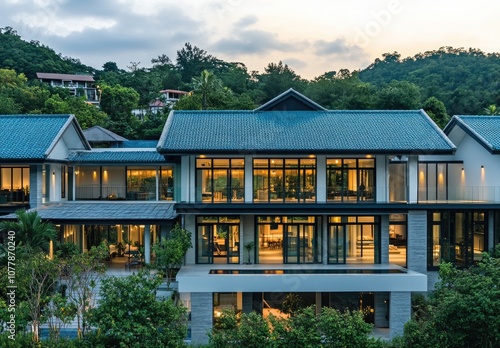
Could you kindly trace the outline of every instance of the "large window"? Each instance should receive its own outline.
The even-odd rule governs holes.
[[[196,202],[216,203],[239,202],[244,202],[244,159],[240,158],[234,159],[220,159],[198,158],[196,161]]]
[[[257,263],[269,263],[274,264],[279,263],[292,264],[311,263],[322,263],[321,252],[322,239],[317,224],[317,218],[313,216],[257,216],[257,234],[256,239]]]
[[[419,162],[418,191],[418,201],[441,201],[448,200],[465,199],[464,194],[464,190],[461,184],[463,172],[462,174],[463,163],[432,162]]]
[[[288,159],[273,158],[269,159],[254,159],[253,164],[253,196],[254,202],[291,203],[304,203],[308,202],[313,203],[316,201],[316,159],[309,158],[303,159]]]
[[[348,202],[371,201],[375,201],[375,160],[367,158],[359,159],[333,158],[335,159],[327,159],[327,200],[330,202]]]
[[[333,264],[358,263],[380,263],[380,231],[379,218],[375,216],[330,216],[328,222],[328,263]]]
[[[402,161],[394,161],[394,160],[389,163],[389,202],[407,202],[407,194],[408,190],[407,177],[407,163]]]
[[[403,267],[407,267],[407,216],[404,214],[389,214],[389,262]]]
[[[429,212],[428,217],[428,269],[436,269],[441,262],[451,262],[458,267],[468,267],[478,262],[481,258],[481,253],[488,250],[486,231],[488,225],[487,220],[487,213],[482,211],[456,212],[444,211],[446,212]]]
[[[202,264],[225,263],[239,263],[240,241],[239,236],[240,218],[237,216],[197,216],[196,262]]]
[[[156,200],[156,168],[127,167],[127,198],[131,200]]]
[[[2,167],[0,173],[1,190],[0,193],[0,204],[11,203],[24,203],[29,201],[30,183],[30,171],[28,167]]]

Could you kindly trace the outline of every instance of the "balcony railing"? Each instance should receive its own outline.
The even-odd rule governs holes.
[[[150,191],[137,191],[131,190],[127,191],[125,186],[101,186],[103,187],[97,185],[93,186],[80,186],[76,188],[76,200],[146,200],[156,200],[156,194],[154,190]]]
[[[0,190],[0,204],[22,204],[29,203],[29,193],[22,189],[13,190],[3,189],[4,190]]]
[[[440,190],[435,190],[419,191],[418,202],[437,202],[460,203],[483,203],[500,202],[500,186],[449,186]]]

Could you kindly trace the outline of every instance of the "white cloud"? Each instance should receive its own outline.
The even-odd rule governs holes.
[[[28,27],[42,31],[44,34],[65,37],[76,32],[82,32],[85,30],[90,29],[94,30],[107,29],[114,27],[117,23],[117,21],[113,19],[100,18],[96,17],[60,18],[52,18],[46,17],[42,14],[34,14],[22,13],[13,17],[13,20],[22,25]]]

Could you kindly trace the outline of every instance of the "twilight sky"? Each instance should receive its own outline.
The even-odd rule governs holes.
[[[262,72],[268,63],[286,62],[301,77],[311,79],[327,71],[345,68],[352,70],[363,69],[384,53],[396,51],[405,57],[446,46],[469,48],[477,48],[487,53],[500,52],[500,23],[499,16],[500,2],[491,0],[288,0],[45,0],[3,0],[0,12],[0,27],[12,26],[24,40],[37,40],[64,56],[80,59],[82,63],[100,70],[105,62],[114,61],[124,70],[133,62],[140,62],[139,67],[151,67],[151,59],[165,53],[175,63],[176,53],[187,41],[226,61],[242,62],[251,70]]]

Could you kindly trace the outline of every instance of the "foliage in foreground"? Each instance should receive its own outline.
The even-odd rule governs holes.
[[[348,311],[342,312],[332,308],[323,308],[320,314],[317,315],[315,305],[299,310],[289,317],[282,317],[270,316],[268,320],[256,313],[236,315],[233,311],[225,311],[221,317],[219,322],[209,335],[210,347],[216,348],[239,347],[277,348],[282,347],[346,347],[355,348],[384,347],[380,340],[369,337],[371,330],[371,324],[366,323],[361,312],[352,312]]]
[[[459,348],[464,347],[477,348],[500,347],[500,244],[490,253],[483,253],[483,257],[479,264],[468,269],[460,270],[448,263],[441,264],[439,274],[441,280],[436,286],[436,290],[431,295],[428,301],[424,301],[417,312],[417,316],[405,325],[404,336],[393,341],[394,347],[404,347],[425,348],[429,347],[452,348]]]
[[[104,279],[101,286],[99,306],[91,311],[90,323],[95,327],[102,336],[106,347],[181,347],[185,345],[183,341],[187,334],[186,313],[185,308],[176,305],[172,299],[156,300],[156,291],[163,280],[159,276],[144,272],[124,277],[112,277]]]

